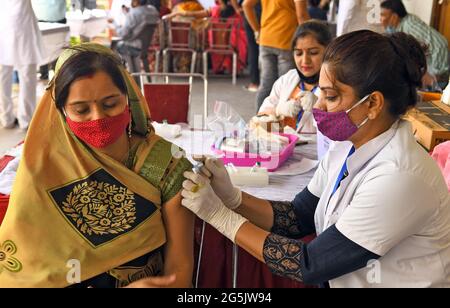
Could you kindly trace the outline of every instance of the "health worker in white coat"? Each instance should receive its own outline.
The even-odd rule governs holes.
[[[31,0],[2,0],[0,12],[0,120],[0,125],[6,128],[14,128],[16,118],[21,129],[27,129],[30,122],[36,106],[36,101],[37,67],[43,59],[43,51],[41,34],[38,26],[38,22],[32,9]],[[12,78],[14,69],[18,70],[20,83],[19,102],[16,116],[13,111],[12,88]]]
[[[325,49],[332,40],[332,35],[327,25],[319,21],[312,20],[304,23],[298,27],[294,36],[292,46],[293,55],[296,65],[296,69],[291,70],[279,78],[275,83],[270,94],[264,101],[259,110],[258,115],[274,115],[283,119],[284,125],[290,127],[297,132],[307,133],[309,134],[316,133],[312,112],[313,106],[317,100],[319,91],[318,84]]]
[[[188,180],[183,183],[182,204],[238,245],[266,264],[273,273],[309,284],[329,285],[333,287],[450,287],[450,195],[440,170],[429,154],[416,143],[410,123],[401,118],[417,101],[417,89],[421,84],[422,77],[427,70],[426,57],[419,42],[409,35],[402,33],[383,35],[367,30],[362,30],[343,35],[331,43],[326,51],[319,81],[321,93],[313,113],[319,130],[336,143],[322,161],[309,185],[290,202],[281,202],[262,200],[245,193],[232,185],[227,172],[220,160],[207,158],[201,174],[185,173]],[[314,233],[318,236],[309,244],[298,239]]]

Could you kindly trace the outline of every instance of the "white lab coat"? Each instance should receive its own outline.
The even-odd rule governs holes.
[[[16,67],[33,64],[35,65],[40,64],[43,58],[44,52],[41,35],[36,18],[32,9],[31,0],[1,0],[0,19],[0,65],[12,66]]]
[[[300,79],[299,75],[296,69],[292,69],[278,79],[274,84],[272,88],[271,94],[265,99],[259,110],[259,113],[267,113],[271,114],[275,112],[277,105],[282,102],[288,101],[295,88],[299,85]],[[316,129],[313,117],[311,112],[306,112],[303,116],[300,125],[304,128],[301,130],[305,133],[316,133]],[[317,97],[319,94],[319,90],[318,88],[313,92]]]
[[[412,133],[412,128],[409,122],[400,119],[390,129],[359,148],[353,155],[347,158],[352,146],[351,142],[337,142],[322,161],[308,187],[309,191],[320,199],[315,214],[316,231],[319,235],[333,225],[348,239],[369,251],[380,256],[376,263],[330,281],[331,287],[352,287],[371,288],[394,287],[450,287],[450,195],[444,180],[435,162],[417,143]],[[347,162],[348,174],[333,195],[336,181],[345,161]]]
[[[337,37],[353,31],[364,30],[371,30],[377,32],[382,32],[382,27],[380,23],[380,14],[381,10],[380,6],[381,0],[344,0],[340,1],[337,22]]]

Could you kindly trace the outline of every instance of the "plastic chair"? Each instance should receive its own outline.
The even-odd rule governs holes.
[[[194,78],[200,78],[203,80],[204,92],[204,107],[203,122],[204,124],[207,116],[208,86],[207,81],[202,74],[161,73],[135,73],[131,76],[139,78],[141,89],[150,109],[152,120],[161,123],[165,121],[169,124],[188,123],[189,108],[191,101],[191,92]],[[149,83],[144,81],[150,77],[156,78],[159,77],[164,78],[164,83],[159,83],[155,82]],[[170,78],[187,78],[189,82],[177,83],[170,83]]]
[[[234,86],[236,84],[237,76],[237,68],[238,54],[233,45],[233,32],[235,32],[238,36],[240,24],[238,19],[223,19],[217,20],[211,19],[209,25],[208,29],[207,27],[209,42],[209,45],[203,52],[203,73],[207,79],[208,73],[208,54],[215,54],[232,55],[232,82]]]
[[[163,22],[165,23],[164,28],[166,32],[166,37],[168,38],[167,47],[163,49],[163,71],[164,73],[168,72],[168,56],[169,52],[188,52],[192,53],[191,64],[191,74],[195,73],[196,61],[197,56],[197,52],[193,46],[194,46],[193,38],[195,37],[195,32],[192,27],[192,24],[187,22],[175,22],[169,19],[163,17]]]

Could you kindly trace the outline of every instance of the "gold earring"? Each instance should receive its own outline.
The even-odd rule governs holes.
[[[128,136],[130,140],[132,137],[132,120],[131,111],[130,114],[130,121],[128,127]]]

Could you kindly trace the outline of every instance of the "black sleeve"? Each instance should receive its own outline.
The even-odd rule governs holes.
[[[309,284],[320,284],[358,270],[366,266],[369,261],[379,259],[379,256],[369,251],[348,239],[334,226],[332,226],[310,243],[306,244],[298,240],[289,239],[275,234],[270,234],[266,239],[263,250],[263,254],[265,262],[274,274],[286,277]]]
[[[320,198],[312,194],[306,187],[303,191],[298,194],[292,202],[297,219],[298,225],[301,226],[304,235],[312,234],[316,232],[314,218],[315,214]]]
[[[271,232],[280,235],[292,238],[301,238],[315,232],[314,215],[319,199],[309,192],[307,188],[300,192],[292,202],[288,202],[270,201],[274,215],[274,220]]]

